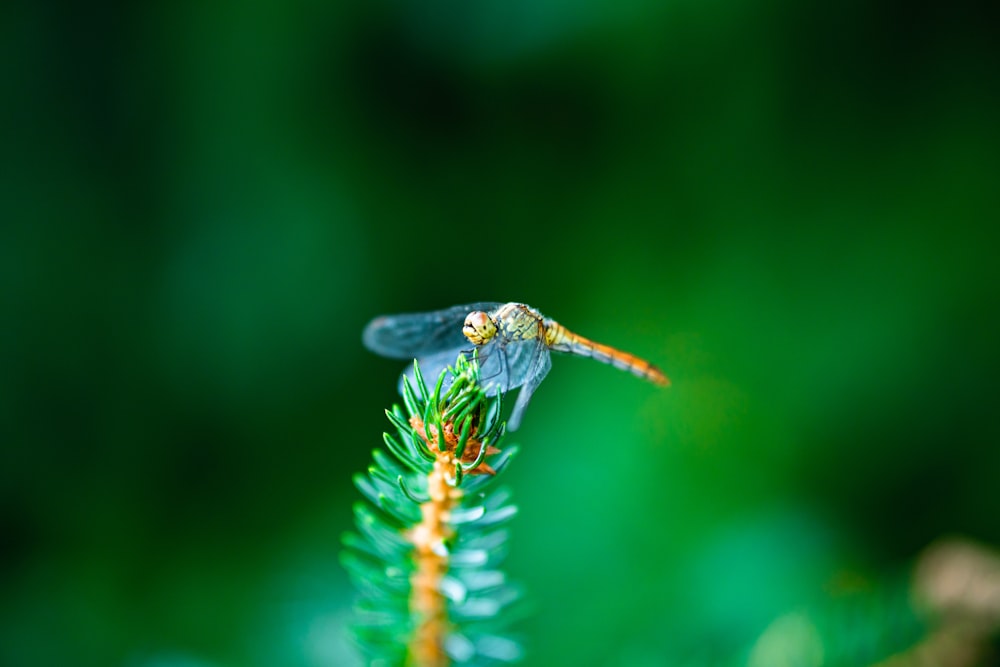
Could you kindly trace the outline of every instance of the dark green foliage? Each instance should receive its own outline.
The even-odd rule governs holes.
[[[450,422],[458,439],[454,449],[459,459],[473,439],[482,443],[475,458],[459,463],[450,486],[463,492],[458,505],[449,513],[452,535],[442,547],[449,566],[437,589],[447,601],[448,631],[442,642],[452,664],[488,665],[516,662],[522,654],[520,645],[503,632],[509,606],[520,598],[520,592],[498,568],[506,552],[507,533],[504,526],[516,512],[507,490],[494,484],[494,474],[472,474],[504,436],[500,397],[488,397],[479,385],[478,364],[459,355],[455,368],[444,371],[431,391],[415,364],[416,386],[404,383],[405,411],[398,406],[385,412],[396,432],[383,434],[386,450],[373,450],[373,463],[365,474],[355,474],[354,483],[367,500],[354,506],[357,532],[344,535],[341,560],[360,593],[353,630],[355,640],[372,665],[409,665],[409,645],[421,620],[411,609],[411,575],[415,572],[414,547],[406,533],[421,521],[421,504],[429,501],[428,480],[438,453],[426,444]],[[511,447],[487,461],[499,475],[517,450]],[[411,424],[412,417],[420,418],[417,427]]]

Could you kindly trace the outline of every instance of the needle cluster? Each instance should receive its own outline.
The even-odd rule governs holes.
[[[516,512],[507,490],[493,483],[516,451],[515,446],[502,451],[497,447],[505,433],[499,396],[488,397],[480,386],[477,360],[459,356],[455,366],[443,372],[431,392],[415,363],[415,382],[403,384],[404,409],[397,405],[385,412],[397,433],[383,435],[388,452],[376,448],[367,475],[357,474],[353,480],[368,502],[355,504],[356,533],[346,534],[341,560],[360,591],[354,636],[371,664],[441,667],[454,664],[492,665],[516,662],[522,655],[520,645],[502,632],[505,613],[521,594],[497,567],[505,554],[507,535],[504,525]],[[447,391],[441,390],[449,374],[453,380]]]

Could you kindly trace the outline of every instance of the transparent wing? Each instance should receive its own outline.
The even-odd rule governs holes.
[[[483,345],[476,348],[479,367],[480,384],[489,396],[495,395],[499,392],[507,391],[509,384],[509,377],[507,359],[507,352],[498,336]]]
[[[509,391],[521,386],[529,379],[534,360],[541,354],[549,356],[547,349],[540,340],[509,341],[503,342],[499,336],[478,348],[481,385],[485,387],[488,395]]]
[[[505,389],[510,390],[524,385],[531,382],[539,371],[544,363],[542,359],[551,359],[548,349],[542,341],[537,339],[531,339],[522,341],[511,341],[506,345],[508,381]],[[550,362],[545,368],[545,373],[550,366]]]
[[[401,359],[410,359],[422,357],[444,351],[453,351],[452,358],[449,363],[454,363],[454,358],[460,350],[472,347],[462,333],[462,326],[468,313],[477,310],[492,311],[503,304],[498,302],[478,302],[435,311],[378,316],[367,324],[363,333],[363,344],[370,350],[382,356]],[[429,377],[430,372],[422,371]]]
[[[535,353],[528,361],[523,372],[524,380],[519,395],[507,424],[508,430],[513,431],[518,428],[528,405],[533,394],[551,369],[551,356],[547,348],[540,344]]]

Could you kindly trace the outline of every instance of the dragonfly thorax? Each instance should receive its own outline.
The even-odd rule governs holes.
[[[540,339],[544,334],[543,316],[535,310],[524,304],[516,303],[507,303],[491,313],[492,318],[498,330],[498,334],[502,336],[505,341],[526,341]]]
[[[473,311],[467,315],[463,327],[463,333],[468,340],[473,344],[479,346],[484,344],[493,338],[497,331],[496,326],[487,313],[482,311]]]

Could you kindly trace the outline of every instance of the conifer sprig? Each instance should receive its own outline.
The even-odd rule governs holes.
[[[376,449],[367,475],[356,474],[353,481],[369,502],[355,504],[356,533],[346,535],[341,560],[361,593],[356,610],[355,638],[371,664],[429,667],[464,664],[484,665],[516,663],[522,653],[520,646],[504,632],[505,612],[521,595],[498,567],[505,553],[507,535],[504,524],[517,512],[508,492],[492,483],[516,452],[516,447],[498,448],[506,430],[501,420],[501,396],[489,397],[479,383],[478,363],[459,355],[455,367],[442,373],[431,391],[415,362],[414,385],[404,380],[403,395],[405,411],[397,405],[385,413],[397,432],[382,436],[389,453]]]

